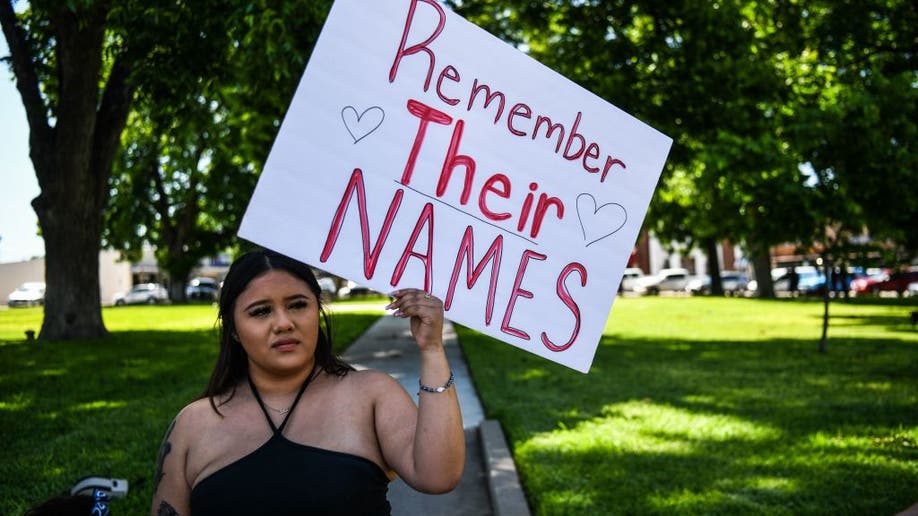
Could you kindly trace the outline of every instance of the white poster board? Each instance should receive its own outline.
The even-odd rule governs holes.
[[[424,288],[444,300],[449,319],[584,373],[589,369],[626,265],[672,140],[430,0],[336,0],[277,137],[239,231],[241,237],[384,293],[403,287]]]

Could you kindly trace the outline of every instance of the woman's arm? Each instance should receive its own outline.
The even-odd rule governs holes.
[[[151,510],[151,516],[185,516],[190,514],[189,502],[190,490],[185,473],[185,461],[187,454],[187,445],[185,437],[187,436],[187,423],[181,412],[172,422],[166,432],[158,453]]]
[[[461,478],[465,462],[465,440],[458,398],[455,387],[451,386],[441,392],[430,392],[419,389],[419,401],[417,409],[403,396],[382,396],[376,418],[380,441],[386,460],[409,485],[422,492],[441,493],[453,489]],[[419,349],[421,384],[435,389],[448,383],[451,373],[443,345],[443,305],[439,299],[416,289],[405,289],[392,293],[394,300],[387,308],[395,309],[395,317],[410,317],[411,330]]]

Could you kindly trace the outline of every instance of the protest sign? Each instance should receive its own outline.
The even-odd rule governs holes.
[[[401,287],[421,287],[443,299],[449,319],[581,372],[588,372],[623,273],[672,140],[430,0],[338,0],[333,6],[282,125],[243,220],[239,236],[381,292]]]

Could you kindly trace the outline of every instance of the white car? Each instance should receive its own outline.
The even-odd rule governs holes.
[[[15,290],[8,295],[8,307],[26,307],[39,305],[43,305],[44,301],[46,286],[44,282],[26,282],[21,285]]]
[[[913,282],[908,285],[907,290],[907,295],[910,297],[918,296],[918,282]]]
[[[640,278],[645,277],[643,270],[639,268],[626,268],[624,271],[620,286],[620,291],[634,291],[635,281]]]
[[[711,277],[705,274],[691,277],[686,284],[685,291],[693,295],[706,295],[710,293],[711,289]]]
[[[721,284],[724,295],[744,295],[749,282],[745,274],[740,272],[727,270],[721,272]],[[685,288],[686,292],[695,295],[707,295],[711,293],[711,277],[706,274],[690,278]]]
[[[689,281],[692,277],[687,269],[681,268],[666,268],[661,270],[657,274],[636,279],[634,286],[634,291],[643,294],[658,294],[662,291],[684,291]]]
[[[332,299],[337,297],[337,288],[334,279],[330,277],[319,277],[317,279],[321,292],[325,297],[327,299]]]
[[[133,304],[155,304],[168,302],[169,298],[167,290],[162,285],[154,283],[145,283],[134,285],[128,292],[116,294],[113,299],[113,305],[118,306]]]
[[[220,288],[220,283],[215,279],[207,277],[195,277],[189,281],[185,288],[185,296],[187,300],[199,300],[211,302],[218,299]]]
[[[337,291],[337,297],[340,299],[346,299],[360,297],[364,297],[373,292],[369,288],[358,284],[349,280],[346,284]]]

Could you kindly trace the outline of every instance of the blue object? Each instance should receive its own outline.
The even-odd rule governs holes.
[[[94,489],[93,494],[94,500],[94,504],[91,512],[91,516],[110,516],[110,511],[108,503],[109,499],[108,494],[101,489]]]

